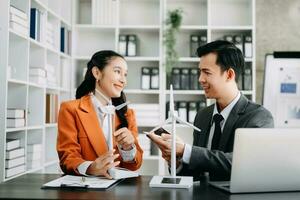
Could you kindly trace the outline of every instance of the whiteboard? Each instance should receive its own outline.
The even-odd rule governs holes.
[[[300,127],[300,58],[274,58],[274,55],[270,54],[266,55],[265,70],[264,84],[263,95],[263,103],[264,107],[268,109],[272,114],[274,118],[275,127]]]

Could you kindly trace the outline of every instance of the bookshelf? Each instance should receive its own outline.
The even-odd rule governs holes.
[[[158,105],[159,111],[158,121],[161,122],[165,119],[166,111],[166,103],[169,99],[168,79],[164,69],[164,54],[163,39],[164,21],[167,15],[167,11],[178,8],[182,8],[184,12],[182,25],[177,36],[177,40],[176,49],[179,54],[179,63],[177,67],[194,68],[198,67],[199,58],[190,56],[190,35],[205,35],[208,42],[218,39],[222,39],[226,35],[241,35],[243,34],[252,36],[252,58],[245,58],[246,64],[252,71],[251,89],[247,90],[242,90],[242,93],[255,100],[255,9],[255,0],[230,0],[226,1],[220,0],[113,0],[110,5],[106,5],[108,10],[112,10],[113,16],[108,12],[102,15],[96,12],[99,5],[96,0],[77,0],[73,2],[73,21],[72,25],[73,29],[73,66],[74,77],[71,88],[73,88],[72,94],[75,94],[75,89],[82,80],[83,69],[93,53],[100,50],[107,49],[119,51],[119,35],[133,34],[137,36],[137,55],[132,57],[125,57],[128,63],[129,70],[128,77],[128,84],[125,91],[127,98],[131,103],[133,107],[137,104],[153,104]],[[158,150],[151,144],[151,154],[144,156],[144,163],[139,173],[146,175],[163,174],[168,173],[165,164]],[[153,90],[145,90],[141,89],[141,68],[144,67],[159,67],[159,89]],[[197,101],[205,99],[203,90],[175,90],[174,92],[176,101]],[[182,135],[188,142],[192,142],[192,131],[183,127],[179,127],[181,133],[186,133],[190,132],[191,134]],[[155,124],[151,123],[143,123],[139,125],[139,132],[151,130]],[[211,104],[214,100],[207,100],[206,105]],[[143,115],[137,112],[140,119]],[[103,1],[103,7],[106,1]],[[110,21],[106,18],[112,18]]]
[[[22,174],[31,172],[50,173],[59,173],[58,160],[55,146],[56,144],[57,126],[56,122],[52,123],[46,123],[46,117],[49,113],[46,112],[47,102],[46,97],[49,93],[57,96],[57,106],[61,101],[71,99],[71,70],[72,56],[61,51],[60,47],[61,37],[60,33],[61,27],[71,30],[71,0],[66,0],[62,1],[58,0],[3,0],[0,4],[0,35],[3,41],[0,44],[0,65],[2,70],[0,79],[1,83],[0,90],[1,94],[0,101],[1,110],[0,115],[1,121],[0,130],[1,134],[0,141],[1,148],[0,155],[0,182],[9,180]],[[18,142],[15,148],[20,148],[24,150],[24,169],[19,171],[17,174],[7,175],[6,163],[7,159],[7,142],[10,138]],[[17,109],[25,113],[25,125],[24,123],[17,127],[7,127],[8,123],[8,113],[7,108]],[[31,38],[30,24],[32,9],[38,10],[39,20],[35,22],[38,27],[35,31],[35,39]],[[48,69],[50,64],[53,71],[54,83],[50,84],[49,76],[43,76]],[[49,41],[47,37],[49,26],[54,31],[50,34],[54,41]],[[35,149],[33,153],[31,149]],[[14,169],[10,171],[18,171]]]
[[[133,34],[137,36],[137,55],[125,57],[129,65],[128,85],[125,91],[133,107],[140,104],[146,104],[145,109],[154,106],[156,110],[152,117],[158,122],[162,122],[165,118],[167,108],[166,103],[169,99],[168,79],[164,69],[164,55],[163,38],[164,22],[168,10],[179,8],[183,9],[183,22],[177,37],[176,49],[180,55],[178,68],[198,68],[199,58],[190,56],[190,35],[205,35],[208,42],[221,38],[225,35],[239,35],[244,34],[252,36],[252,58],[245,58],[246,64],[252,71],[252,89],[241,91],[255,101],[255,0],[229,0],[225,2],[221,0],[107,0],[100,1],[94,0],[22,0],[2,0],[0,4],[0,35],[2,39],[0,46],[0,66],[4,66],[0,78],[0,110],[0,119],[7,119],[7,108],[11,107],[25,110],[26,125],[22,127],[6,128],[7,120],[0,120],[1,133],[0,142],[1,149],[0,154],[1,163],[5,163],[6,157],[6,141],[10,138],[18,138],[20,145],[25,151],[25,160],[27,161],[29,145],[33,144],[42,144],[40,164],[33,167],[26,163],[24,173],[33,172],[59,172],[59,168],[55,146],[56,142],[57,123],[45,123],[46,118],[47,94],[57,95],[58,103],[74,98],[75,89],[82,80],[83,76],[83,69],[94,52],[106,49],[119,50],[119,35]],[[27,26],[29,26],[31,8],[37,8],[43,15],[41,34],[41,38],[37,40],[30,37],[29,32],[17,31],[10,26],[10,4],[21,10],[28,16]],[[140,173],[145,175],[168,174],[165,163],[156,147],[151,143],[148,147]],[[159,89],[153,89],[145,90],[141,89],[141,67],[159,67]],[[52,71],[56,84],[48,85],[39,84],[31,79],[31,67],[41,66],[45,72]],[[203,90],[174,90],[175,101],[199,101],[205,100]],[[60,52],[60,35],[61,27],[71,31],[72,39],[71,54]],[[179,125],[177,133],[191,133],[180,136],[188,142],[192,142],[192,131]],[[156,124],[147,122],[139,124],[139,132],[148,131]],[[0,164],[0,180],[5,181],[20,175],[5,177],[5,164]],[[138,110],[137,115],[143,117],[143,110]],[[211,104],[213,100],[206,100],[206,105]],[[102,6],[107,8],[98,13]],[[53,32],[48,35],[47,31]]]

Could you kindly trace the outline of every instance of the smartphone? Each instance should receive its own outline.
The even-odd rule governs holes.
[[[165,134],[171,134],[169,132],[164,129],[165,128],[160,127],[160,128],[154,131],[155,134],[160,136],[164,133]]]

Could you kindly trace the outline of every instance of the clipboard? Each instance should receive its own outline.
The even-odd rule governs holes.
[[[105,190],[117,184],[123,180],[123,179],[116,180],[114,179],[110,180],[103,177],[95,177],[91,176],[89,177],[81,176],[65,175],[42,185],[41,189],[70,189],[85,190],[89,189],[94,190]]]

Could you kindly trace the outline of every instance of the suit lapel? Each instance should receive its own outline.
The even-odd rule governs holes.
[[[78,110],[77,111],[80,120],[88,137],[89,140],[98,156],[106,152],[107,152],[108,148],[106,142],[103,132],[99,123],[99,121],[93,105],[91,101],[91,98],[88,94],[80,99],[80,105]]]
[[[242,94],[240,98],[238,101],[231,111],[226,121],[220,141],[219,149],[221,150],[225,150],[227,145],[227,143],[231,135],[234,134],[234,129],[233,131],[234,126],[240,115],[244,113],[247,105],[248,103],[248,99],[243,95]]]
[[[199,135],[198,145],[204,147],[208,146],[207,145],[207,143],[209,136],[210,128],[211,118],[213,111],[214,106],[212,105],[208,107],[206,108],[208,109],[204,110],[205,114],[204,112],[203,116],[209,116],[209,119],[204,119],[199,122],[200,125],[198,126],[201,130],[200,137]]]

